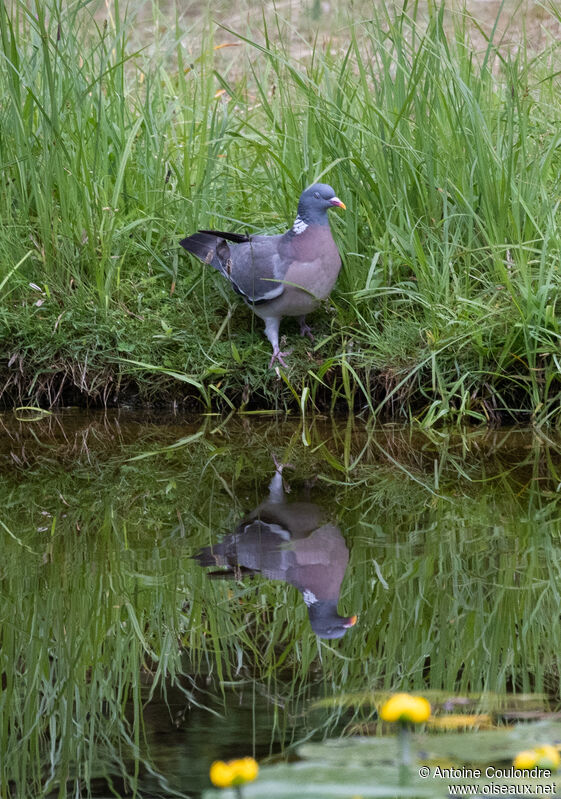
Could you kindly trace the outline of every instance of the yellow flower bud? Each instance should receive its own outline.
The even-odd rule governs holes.
[[[395,694],[386,701],[380,710],[379,716],[383,721],[392,722],[400,722],[421,723],[425,721],[430,717],[431,709],[429,702],[424,697],[418,697],[403,693]]]
[[[233,779],[233,771],[230,763],[218,760],[212,763],[209,774],[211,782],[218,787],[223,788],[231,786]]]
[[[259,770],[257,762],[251,757],[244,757],[246,758],[232,760],[227,762],[221,761],[216,761],[212,763],[209,774],[211,782],[217,787],[224,788],[234,786],[239,786],[256,779]]]
[[[536,765],[540,768],[555,771],[559,768],[561,758],[558,750],[553,745],[544,745],[534,749],[537,757],[537,761]]]
[[[518,769],[531,769],[536,766],[537,762],[537,755],[535,750],[523,750],[517,754],[513,762],[513,766]]]
[[[237,773],[237,777],[244,783],[254,781],[258,775],[259,768],[257,763],[253,757],[246,757],[244,758],[233,762],[235,765]]]
[[[514,768],[525,769],[530,769],[536,767],[556,771],[559,767],[561,761],[561,757],[558,750],[553,745],[543,745],[534,749],[521,751],[516,757],[513,762]]]

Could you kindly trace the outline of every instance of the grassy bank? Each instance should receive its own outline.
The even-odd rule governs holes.
[[[89,9],[51,0],[28,10],[22,2],[0,10],[1,60],[0,209],[0,392],[4,403],[118,402],[181,401],[198,408],[286,408],[303,404],[417,418],[427,425],[457,418],[482,422],[525,417],[540,423],[559,421],[559,185],[560,49],[555,40],[531,52],[524,39],[510,53],[463,14],[449,19],[435,6],[422,15],[415,6],[347,21],[331,45],[319,39],[301,61],[288,46],[294,35],[283,22],[256,21],[232,33],[207,22],[195,30],[178,17],[174,26],[153,25],[149,46],[136,50],[129,38],[135,27],[119,10],[93,32]],[[179,252],[178,238],[200,226],[276,233],[291,224],[301,187],[323,176],[346,202],[348,213],[331,221],[345,263],[329,308],[315,314],[316,346],[300,341],[293,321],[282,327],[294,349],[287,372],[268,371],[268,345],[260,327],[218,276]],[[475,53],[468,42],[474,29],[484,46]]]

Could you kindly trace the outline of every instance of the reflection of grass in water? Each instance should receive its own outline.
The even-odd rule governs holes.
[[[536,446],[525,451],[526,464],[511,472],[517,448],[508,449],[512,433],[497,433],[488,454],[461,458],[460,451],[485,447],[482,434],[431,438],[388,430],[368,440],[360,430],[311,427],[311,446],[303,449],[299,427],[267,423],[265,444],[248,424],[231,426],[155,457],[131,462],[132,457],[185,436],[185,429],[141,428],[107,420],[57,439],[56,420],[50,419],[19,432],[8,427],[9,449],[23,465],[6,473],[2,485],[3,520],[14,536],[3,536],[0,672],[3,679],[2,792],[12,779],[40,795],[39,785],[53,786],[60,780],[121,773],[143,746],[141,682],[158,698],[169,682],[182,686],[186,701],[207,705],[222,682],[253,687],[277,706],[276,731],[291,730],[290,714],[303,712],[306,698],[356,691],[402,688],[481,692],[544,692],[559,699],[558,562],[557,495],[548,490],[557,483],[558,448]],[[270,449],[287,453],[296,464],[294,482],[320,474],[311,496],[336,515],[352,552],[340,610],[359,613],[359,623],[340,643],[319,642],[310,632],[306,611],[296,591],[281,583],[209,581],[189,556],[227,530],[263,498],[271,468]],[[310,717],[309,724],[326,728],[367,717],[367,709],[334,707],[326,720]],[[345,473],[344,460],[353,462],[364,449],[361,462]],[[435,489],[435,459],[442,465]]]

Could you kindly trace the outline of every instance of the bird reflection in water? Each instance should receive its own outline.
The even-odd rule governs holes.
[[[348,549],[339,527],[327,519],[323,508],[309,501],[287,501],[282,478],[283,466],[275,462],[276,471],[269,485],[269,494],[266,500],[241,521],[233,533],[224,537],[220,543],[202,549],[194,556],[201,566],[223,566],[227,569],[209,573],[209,577],[231,577],[237,579],[258,574],[272,580],[280,580],[295,586],[302,596],[307,607],[312,630],[318,637],[330,639],[341,638],[356,622],[357,616],[343,617],[338,614],[337,607],[341,586],[348,562]]]

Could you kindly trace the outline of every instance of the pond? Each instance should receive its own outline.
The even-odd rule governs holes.
[[[130,411],[91,413],[69,409],[53,415],[19,419],[11,413],[0,416],[0,522],[3,555],[0,564],[0,797],[82,796],[200,797],[211,788],[207,772],[212,760],[252,755],[286,778],[294,759],[318,755],[325,738],[362,735],[367,745],[376,745],[376,707],[384,693],[405,689],[428,696],[438,717],[451,712],[483,713],[490,729],[522,720],[551,719],[559,704],[561,637],[559,632],[561,439],[539,431],[508,429],[422,431],[390,425],[371,427],[355,419],[316,419],[304,423],[276,415],[190,418]],[[335,754],[331,783],[342,769]],[[371,751],[363,761],[376,765]]]

